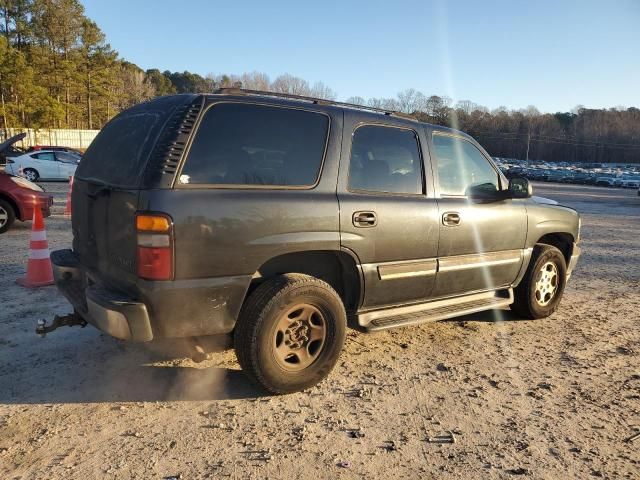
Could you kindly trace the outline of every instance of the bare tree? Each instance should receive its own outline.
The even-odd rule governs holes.
[[[367,102],[367,106],[374,108],[392,111],[399,111],[400,109],[399,103],[396,99],[390,98],[370,98]]]
[[[427,100],[423,93],[411,88],[398,93],[397,105],[397,109],[402,112],[410,114],[419,111],[425,111]]]
[[[276,78],[271,85],[271,89],[275,92],[297,95],[309,95],[310,89],[308,82],[301,78],[286,73]]]
[[[367,101],[362,97],[358,96],[354,96],[346,99],[346,103],[350,103],[352,104],[365,106],[367,105]]]
[[[239,79],[242,83],[242,88],[254,90],[269,91],[271,84],[269,77],[266,73],[255,71],[251,72],[242,74]]]
[[[336,93],[322,82],[315,82],[313,86],[310,90],[310,95],[314,97],[329,100],[335,100],[337,97]]]
[[[457,102],[455,106],[456,110],[460,110],[469,115],[473,112],[477,110],[479,107],[479,105],[469,100],[461,100]]]

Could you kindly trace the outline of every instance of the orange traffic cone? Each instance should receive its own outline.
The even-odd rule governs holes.
[[[65,215],[71,216],[71,198],[73,186],[74,176],[70,176],[69,179],[69,187],[67,195],[66,204],[64,214]]]
[[[52,285],[54,282],[50,256],[42,212],[39,206],[35,204],[29,254],[26,277],[18,278],[16,281],[19,285],[32,288],[41,286]]]

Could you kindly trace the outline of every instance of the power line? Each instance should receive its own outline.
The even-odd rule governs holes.
[[[580,146],[602,148],[626,148],[635,149],[640,148],[640,144],[627,144],[609,143],[589,141],[581,141],[583,142],[565,140],[558,137],[553,137],[537,136],[531,135],[530,141],[561,144],[576,146]],[[486,138],[497,138],[505,140],[515,140],[519,137],[526,137],[527,134],[504,132],[505,133],[495,132],[477,132],[477,135]]]
[[[624,147],[639,148],[640,144],[618,143],[609,143],[585,140],[577,142],[585,145],[589,144],[597,146],[603,145],[606,146],[617,146]],[[570,140],[578,140],[574,137],[570,138],[556,137],[540,135],[531,135],[530,139],[549,140],[549,141],[556,140],[566,142]],[[527,133],[509,132],[477,132],[481,135],[500,135],[504,136],[509,135],[516,136],[520,136],[524,137],[528,135]]]

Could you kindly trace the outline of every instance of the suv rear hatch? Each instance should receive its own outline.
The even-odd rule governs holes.
[[[87,150],[76,172],[72,195],[72,212],[73,248],[81,263],[88,268],[94,279],[117,288],[129,284],[136,279],[136,240],[135,215],[139,208],[140,191],[146,189],[170,187],[179,160],[202,103],[197,95],[175,95],[161,98],[135,106],[117,115],[103,128]]]

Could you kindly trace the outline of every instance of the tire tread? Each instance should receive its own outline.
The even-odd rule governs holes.
[[[535,278],[534,271],[539,258],[551,251],[555,252],[559,256],[564,259],[562,252],[554,246],[546,244],[535,244],[532,255],[524,277],[518,286],[514,290],[514,303],[510,306],[511,310],[525,318],[532,320],[544,317],[534,311],[532,307],[532,302],[530,296],[531,284]],[[545,317],[553,314],[559,305],[563,291],[560,291],[558,300],[554,302],[551,308],[546,311]]]
[[[289,391],[276,388],[263,376],[258,367],[258,343],[260,339],[257,334],[258,327],[265,321],[265,315],[280,298],[291,290],[310,285],[318,286],[331,292],[336,298],[340,298],[333,288],[327,283],[317,278],[302,274],[294,273],[288,273],[273,277],[260,285],[250,294],[241,310],[234,334],[234,345],[237,358],[240,365],[245,374],[254,382],[274,394],[290,393]],[[346,314],[342,305],[342,312],[346,319]]]

